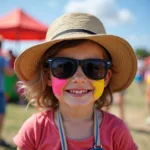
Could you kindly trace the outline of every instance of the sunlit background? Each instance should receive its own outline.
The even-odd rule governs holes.
[[[96,15],[103,23],[106,29],[107,34],[116,35],[126,39],[130,43],[137,55],[141,56],[143,60],[150,55],[150,0],[0,0],[0,19],[12,11],[16,9],[21,9],[31,17],[48,26],[57,18],[62,15],[69,12],[81,12],[90,13]],[[143,94],[139,87],[133,82],[125,94],[125,100],[123,106],[125,109],[125,121],[129,127],[135,141],[139,147],[140,150],[150,150],[150,126],[147,125],[145,121],[148,116],[148,112],[147,108],[146,99],[145,84],[142,85]],[[12,78],[5,76],[5,93],[7,101],[11,103],[7,106],[6,121],[4,126],[4,130],[3,134],[5,139],[14,146],[12,139],[14,137],[25,120],[35,112],[35,109],[31,106],[26,112],[24,103],[18,93],[16,86],[17,77],[15,74]],[[43,42],[43,40],[29,40],[25,41],[20,39],[21,40],[8,40],[4,39],[2,47],[3,51],[7,51],[11,49],[16,56],[23,52],[27,48],[40,42]],[[118,116],[119,116],[118,106],[114,102],[110,111]],[[15,150],[15,147],[11,149],[7,149],[0,147],[0,150]]]
[[[131,43],[134,49],[139,48],[144,48],[150,50],[149,38],[150,40],[150,14],[149,10],[150,6],[150,0],[45,0],[41,1],[33,0],[7,0],[1,1],[0,8],[0,17],[6,14],[16,8],[20,8],[28,14],[37,19],[43,23],[49,25],[58,17],[65,13],[70,12],[85,12],[93,14],[97,16],[103,22],[105,27],[108,34],[114,34],[120,36],[124,38]],[[3,48],[7,50],[8,48],[12,48],[15,53],[18,54],[28,47],[35,44],[41,41],[21,41],[18,43],[14,41],[5,41]],[[15,46],[18,44],[20,46]]]

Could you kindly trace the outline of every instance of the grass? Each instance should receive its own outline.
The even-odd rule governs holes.
[[[146,105],[145,95],[141,93],[141,92],[137,86],[133,83],[129,88],[127,91],[125,98],[125,121],[129,127],[130,130],[134,140],[138,146],[139,148],[139,150],[150,150],[150,126],[148,126],[145,122],[145,120],[148,115],[148,113]],[[119,116],[118,114],[118,110],[116,106],[113,106],[111,112]],[[144,87],[143,88],[144,90]]]
[[[139,90],[136,86],[135,84],[132,84],[127,91],[125,98],[125,118],[126,122],[128,125],[135,142],[136,142],[139,148],[139,150],[150,150],[150,126],[148,126],[145,124],[145,120],[147,116],[147,109],[144,95],[141,94]],[[31,107],[27,110],[25,110],[25,107],[20,106],[13,104],[9,104],[7,108],[7,113],[5,123],[4,130],[3,134],[5,139],[14,146],[12,140],[13,136],[17,133],[19,129],[25,120],[35,112],[34,108],[31,108]],[[117,106],[113,105],[111,109],[111,112],[116,115],[119,116]],[[8,149],[0,147],[0,150],[14,150],[17,148],[13,147],[9,149]]]

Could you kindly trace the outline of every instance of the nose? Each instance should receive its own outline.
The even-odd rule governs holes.
[[[86,77],[83,71],[82,70],[81,66],[79,66],[76,72],[73,76],[72,78],[74,79],[72,81],[75,83],[84,83],[86,81]]]

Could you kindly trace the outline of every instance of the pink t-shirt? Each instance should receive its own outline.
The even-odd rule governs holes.
[[[16,145],[24,150],[61,150],[61,144],[59,134],[59,132],[54,121],[54,112],[49,110],[44,112],[32,115],[28,120],[24,123],[19,132],[14,138],[14,142]],[[118,118],[115,116],[106,112],[103,112],[103,120],[100,127],[100,137],[104,150],[136,150],[138,149],[133,140],[126,125]],[[94,136],[91,137],[85,140],[79,141],[72,140],[67,138],[68,150],[89,150],[93,148],[94,142]]]

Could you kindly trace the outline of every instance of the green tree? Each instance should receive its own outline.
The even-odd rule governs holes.
[[[141,58],[145,57],[150,56],[150,53],[147,49],[143,48],[137,48],[135,51],[136,56],[139,57],[143,57]]]

